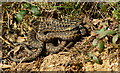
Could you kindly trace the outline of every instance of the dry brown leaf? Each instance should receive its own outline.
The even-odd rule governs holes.
[[[100,22],[102,21],[99,19],[93,19],[92,23],[95,25],[96,25]]]

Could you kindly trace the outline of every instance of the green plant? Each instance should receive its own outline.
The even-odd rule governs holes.
[[[26,8],[30,9],[30,10],[35,16],[39,16],[40,15],[40,11],[38,10],[37,6],[32,6],[28,3],[24,3],[23,7],[24,5],[23,11],[22,9],[19,13],[15,14],[15,17],[18,22],[20,22],[27,13],[28,9],[27,11]]]
[[[115,17],[116,19],[120,19],[120,9],[115,9],[112,11],[113,17]]]
[[[100,61],[100,59],[96,56],[91,53],[90,52],[87,56],[89,57],[83,61],[86,62],[91,62],[99,64],[101,64]]]
[[[103,28],[101,29],[96,31],[96,34],[100,35],[99,36],[99,37],[93,40],[92,44],[95,48],[96,45],[100,50],[98,51],[101,52],[104,50],[104,44],[105,44],[103,40],[100,39],[102,39],[106,36],[112,35],[113,36],[112,39],[112,44],[115,45],[120,45],[120,43],[118,44],[116,43],[120,37],[119,38],[120,34],[119,35],[120,31],[120,25],[118,28],[119,30],[118,31],[110,30],[105,29],[107,28]]]

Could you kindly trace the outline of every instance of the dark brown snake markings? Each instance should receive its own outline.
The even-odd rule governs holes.
[[[48,52],[52,53],[56,53],[58,52],[66,46],[65,44],[68,42],[73,42],[78,40],[79,38],[80,40],[80,37],[86,34],[86,29],[81,25],[82,24],[78,22],[63,20],[61,21],[54,19],[47,21],[47,23],[37,21],[33,23],[35,24],[39,24],[39,27],[36,28],[31,31],[30,32],[28,38],[29,36],[29,42],[30,46],[37,48],[38,48],[37,52],[32,52],[29,57],[24,58],[22,61],[29,61],[34,59],[41,54],[42,49],[44,49],[44,43],[46,43],[46,48]],[[55,39],[62,41],[60,45],[55,46],[52,44],[50,43],[52,42],[56,42],[53,40],[57,40]],[[21,61],[21,59],[10,58],[14,61],[19,62]]]

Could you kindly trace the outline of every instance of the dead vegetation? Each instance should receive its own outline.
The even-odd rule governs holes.
[[[75,3],[67,2],[69,3],[63,2],[53,2],[49,3],[37,2],[30,3],[22,2],[9,2],[5,3],[2,3],[2,20],[4,20],[0,22],[2,22],[2,34],[0,38],[2,41],[2,51],[2,70],[5,71],[118,71],[119,52],[120,44],[120,19],[119,21],[120,15],[120,6],[119,2],[117,3],[98,3],[90,2],[92,3],[86,2],[73,2]],[[87,29],[88,30],[88,34],[84,37],[71,48],[64,51],[62,51],[57,54],[51,54],[45,57],[46,56],[41,56],[30,62],[17,63],[10,60],[9,58],[11,51],[15,51],[12,53],[16,53],[20,48],[20,46],[15,47],[17,43],[27,42],[27,34],[31,29],[36,27],[32,25],[33,21],[40,20],[44,17],[48,19],[51,18],[59,19],[63,18],[76,19],[82,19],[84,25]],[[21,54],[25,54],[23,53],[21,52]]]

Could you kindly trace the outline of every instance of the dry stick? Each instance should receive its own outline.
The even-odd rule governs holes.
[[[1,36],[0,35],[0,39],[1,39],[6,43],[13,47],[16,47],[10,43]],[[14,69],[15,70],[21,63],[25,58],[23,58],[20,62]],[[8,57],[8,56],[9,55],[5,56]]]
[[[7,22],[8,26],[9,29],[10,27],[9,28],[10,22],[10,16],[7,10],[6,9],[6,13],[8,18]]]
[[[22,62],[25,58],[24,58],[20,61],[21,62],[16,65],[18,66],[14,66],[16,67],[12,69],[14,70],[17,69],[17,68]]]
[[[13,45],[2,37],[1,35],[0,38],[1,39],[7,44],[13,47],[16,47]],[[3,58],[5,58],[9,57],[10,52],[9,54],[8,52],[8,55]]]
[[[1,35],[0,38],[1,39],[7,44],[13,47],[16,47],[13,45],[2,37]]]

